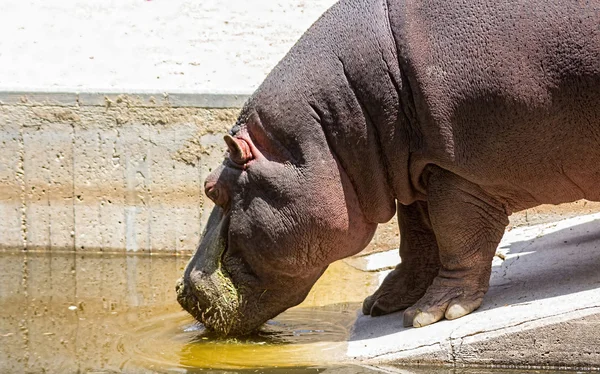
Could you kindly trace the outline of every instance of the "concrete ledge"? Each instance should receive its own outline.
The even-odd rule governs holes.
[[[138,107],[154,107],[159,106],[182,107],[213,108],[241,108],[252,93],[212,93],[181,91],[158,92],[154,91],[116,91],[104,92],[91,90],[81,91],[74,90],[48,91],[25,90],[0,90],[0,105],[56,106],[100,106],[105,107],[118,102],[127,101]]]
[[[504,365],[551,368],[600,369],[600,213],[550,223],[514,228],[506,233],[493,263],[490,289],[479,311],[453,321],[444,321],[419,329],[402,327],[402,312],[380,317],[358,316],[349,344],[347,354],[350,359],[372,364],[442,364],[455,366],[474,365],[494,366]]]
[[[584,200],[579,200],[574,202],[557,205],[546,204],[512,214],[509,218],[509,222],[508,230],[518,227],[537,224],[553,222],[563,219],[600,212],[600,202],[595,202]],[[368,255],[371,253],[386,251],[399,245],[400,238],[396,217],[389,222],[380,226],[368,248],[357,257]],[[355,262],[353,265],[361,266]]]

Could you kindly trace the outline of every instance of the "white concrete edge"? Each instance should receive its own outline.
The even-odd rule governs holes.
[[[518,323],[495,330],[489,331],[484,331],[470,335],[454,337],[450,336],[443,340],[424,346],[380,355],[375,357],[359,358],[363,364],[382,364],[391,363],[404,359],[432,353],[438,353],[445,350],[442,347],[447,346],[446,352],[454,352],[458,350],[460,345],[466,345],[500,337],[514,333],[526,331],[556,324],[600,313],[600,307],[591,306],[564,313],[558,313],[555,315]]]
[[[400,347],[396,350],[392,347],[379,352],[368,350],[364,353],[362,348],[375,343],[370,339],[361,339],[348,342],[347,355],[346,359],[350,362],[358,362],[369,365],[383,365],[428,354],[440,354],[459,351],[462,345],[467,345],[516,333],[539,328],[600,313],[600,308],[592,295],[597,290],[588,290],[574,293],[568,297],[553,297],[545,300],[559,299],[562,301],[561,306],[553,309],[550,313],[524,318],[515,318],[505,321],[506,325],[489,322],[482,326],[474,326],[474,328],[462,328],[481,318],[484,314],[465,316],[463,324],[460,320],[452,321],[443,321],[446,323],[428,327],[435,329],[437,337],[433,339],[423,339],[418,343],[412,346]],[[513,242],[534,240],[543,236],[578,225],[595,221],[600,219],[600,212],[551,222],[516,228],[506,232],[504,237],[498,248],[498,253],[506,252],[506,247],[509,243]],[[523,255],[527,252],[520,252],[514,255],[508,254],[506,259]],[[515,309],[531,303],[527,302],[522,305],[518,304],[510,305]],[[402,338],[397,334],[392,332],[389,337]],[[378,280],[382,281],[386,276],[380,276]],[[361,312],[357,310],[357,317],[361,317]],[[381,271],[382,275],[386,274],[390,271]],[[448,357],[448,362],[452,361],[452,357]],[[406,337],[415,338],[414,334]],[[575,302],[579,298],[583,302]],[[376,258],[381,256],[369,255]],[[425,330],[422,335],[427,335]],[[400,323],[394,320],[394,324]],[[379,344],[383,343],[384,338]]]
[[[414,374],[414,372],[407,369],[405,369],[401,367],[397,367],[382,365],[357,364],[355,364],[356,366],[364,368],[370,371],[377,371],[386,374]]]
[[[110,103],[118,101],[120,97],[126,96],[136,99],[134,106],[143,107],[163,106],[178,107],[223,108],[241,108],[250,96],[250,92],[237,93],[229,92],[210,92],[175,90],[163,91],[124,89],[106,91],[102,90],[84,89],[86,90],[63,88],[54,90],[50,89],[22,88],[13,89],[0,87],[0,105],[38,105],[61,106],[106,106]]]
[[[513,228],[505,232],[501,242],[497,249],[497,253],[505,255],[507,259],[515,255],[506,254],[507,246],[513,241],[523,238],[529,238],[529,236],[538,236],[545,235],[562,230],[576,224],[580,224],[600,220],[600,213],[591,213],[584,215],[556,220],[549,222],[544,222],[531,225],[526,225]],[[399,248],[395,247],[385,251],[367,254],[356,258],[356,263],[349,264],[361,271],[389,273],[390,268],[394,267],[401,262],[399,254]]]

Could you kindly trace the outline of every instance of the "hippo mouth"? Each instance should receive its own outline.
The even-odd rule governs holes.
[[[312,286],[324,271],[325,267],[303,278],[291,277],[279,277],[277,284],[269,283],[257,276],[241,256],[232,255],[229,251],[229,218],[220,207],[215,207],[212,211],[198,248],[186,268],[183,276],[176,284],[177,299],[181,306],[208,329],[220,336],[237,336],[246,335],[258,329],[262,324],[285,310],[302,302]]]
[[[220,208],[215,208],[212,212],[199,246],[186,268],[183,278],[178,281],[176,287],[177,299],[181,306],[208,329],[213,331],[220,335],[241,335],[247,332],[247,323],[243,323],[243,312],[242,295],[223,266],[222,261],[227,248],[227,234],[230,220],[225,216]]]
[[[186,283],[184,279],[180,279],[176,285],[177,299],[181,306],[197,320],[203,324],[206,328],[224,336],[231,335],[241,335],[239,326],[242,320],[240,308],[240,296],[235,287],[229,278],[221,272],[216,272],[211,275],[204,278],[203,283],[198,285]]]

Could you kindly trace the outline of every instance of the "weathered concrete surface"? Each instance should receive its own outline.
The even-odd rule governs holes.
[[[552,223],[514,228],[506,233],[494,261],[490,289],[481,308],[470,315],[453,321],[444,321],[419,329],[402,327],[402,312],[380,317],[359,316],[347,352],[349,359],[372,363],[471,365],[525,365],[545,367],[600,368],[600,214],[596,213]]]
[[[0,142],[4,150],[0,153],[0,237],[0,248],[51,249],[121,251],[190,251],[196,247],[202,228],[202,218],[211,206],[206,206],[202,188],[204,178],[223,156],[222,135],[235,121],[239,109],[207,109],[192,107],[175,107],[162,100],[140,103],[136,97],[123,95],[106,101],[105,105],[40,105],[25,97],[22,104],[0,105]]]

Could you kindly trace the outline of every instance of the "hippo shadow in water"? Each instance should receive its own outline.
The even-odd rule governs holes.
[[[433,328],[439,324],[477,319],[480,313],[508,306],[523,306],[536,303],[530,307],[535,309],[543,300],[590,290],[597,289],[596,305],[600,307],[600,219],[565,228],[527,240],[514,242],[500,245],[499,252],[505,254],[505,259],[494,258],[489,289],[480,308],[471,314],[454,321],[443,321],[422,329]],[[402,311],[379,317],[365,316],[359,313],[350,341],[374,338],[412,329],[402,327]],[[571,309],[577,309],[574,304]]]

